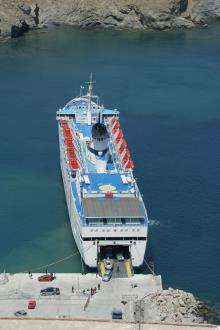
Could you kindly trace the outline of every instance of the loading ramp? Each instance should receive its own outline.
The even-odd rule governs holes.
[[[123,261],[119,261],[115,259],[114,260],[114,265],[112,273],[112,278],[129,278],[133,276],[133,271],[130,258]]]

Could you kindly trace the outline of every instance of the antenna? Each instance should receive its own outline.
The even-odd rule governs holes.
[[[92,72],[90,75],[90,81],[85,83],[89,84],[88,89],[87,95],[88,99],[88,103],[87,118],[88,125],[91,125],[91,103],[92,95],[93,83],[94,83],[96,82],[92,80]]]
[[[87,96],[88,95],[90,97],[92,97],[93,84],[96,83],[96,82],[91,79],[93,79],[93,75],[91,71],[90,76],[90,80],[87,82],[85,83],[89,85],[88,88]]]

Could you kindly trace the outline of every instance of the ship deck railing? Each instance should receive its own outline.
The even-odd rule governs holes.
[[[110,222],[105,223],[101,222],[97,223],[90,223],[85,220],[81,218],[82,224],[82,226],[89,227],[108,227],[133,227],[131,226],[140,227],[144,227],[147,225],[147,221],[146,219],[143,221],[138,223],[136,222],[124,223],[120,222],[122,223],[117,222],[119,223],[114,222],[110,223]]]

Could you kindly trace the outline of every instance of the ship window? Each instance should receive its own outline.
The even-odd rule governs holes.
[[[87,219],[89,224],[98,224],[102,223],[102,219],[98,218],[89,218]]]
[[[108,218],[107,221],[109,223],[115,223],[115,218]]]

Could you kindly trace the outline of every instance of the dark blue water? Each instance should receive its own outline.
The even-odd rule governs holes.
[[[148,260],[154,260],[156,271],[162,274],[164,285],[190,290],[196,294],[213,302],[220,303],[220,243],[220,151],[220,25],[215,25],[205,30],[181,31],[157,33],[85,31],[69,28],[54,28],[45,33],[30,33],[23,38],[0,44],[0,118],[1,122],[0,137],[1,145],[0,160],[0,226],[1,230],[0,249],[0,268],[11,272],[24,271],[47,264],[77,251],[70,229],[60,173],[55,111],[78,93],[80,84],[84,82],[92,71],[97,82],[95,87],[106,107],[117,107],[121,112],[122,125],[135,162],[135,172],[148,209],[151,222],[147,255]],[[50,268],[55,272],[81,271],[81,261],[78,256]]]

